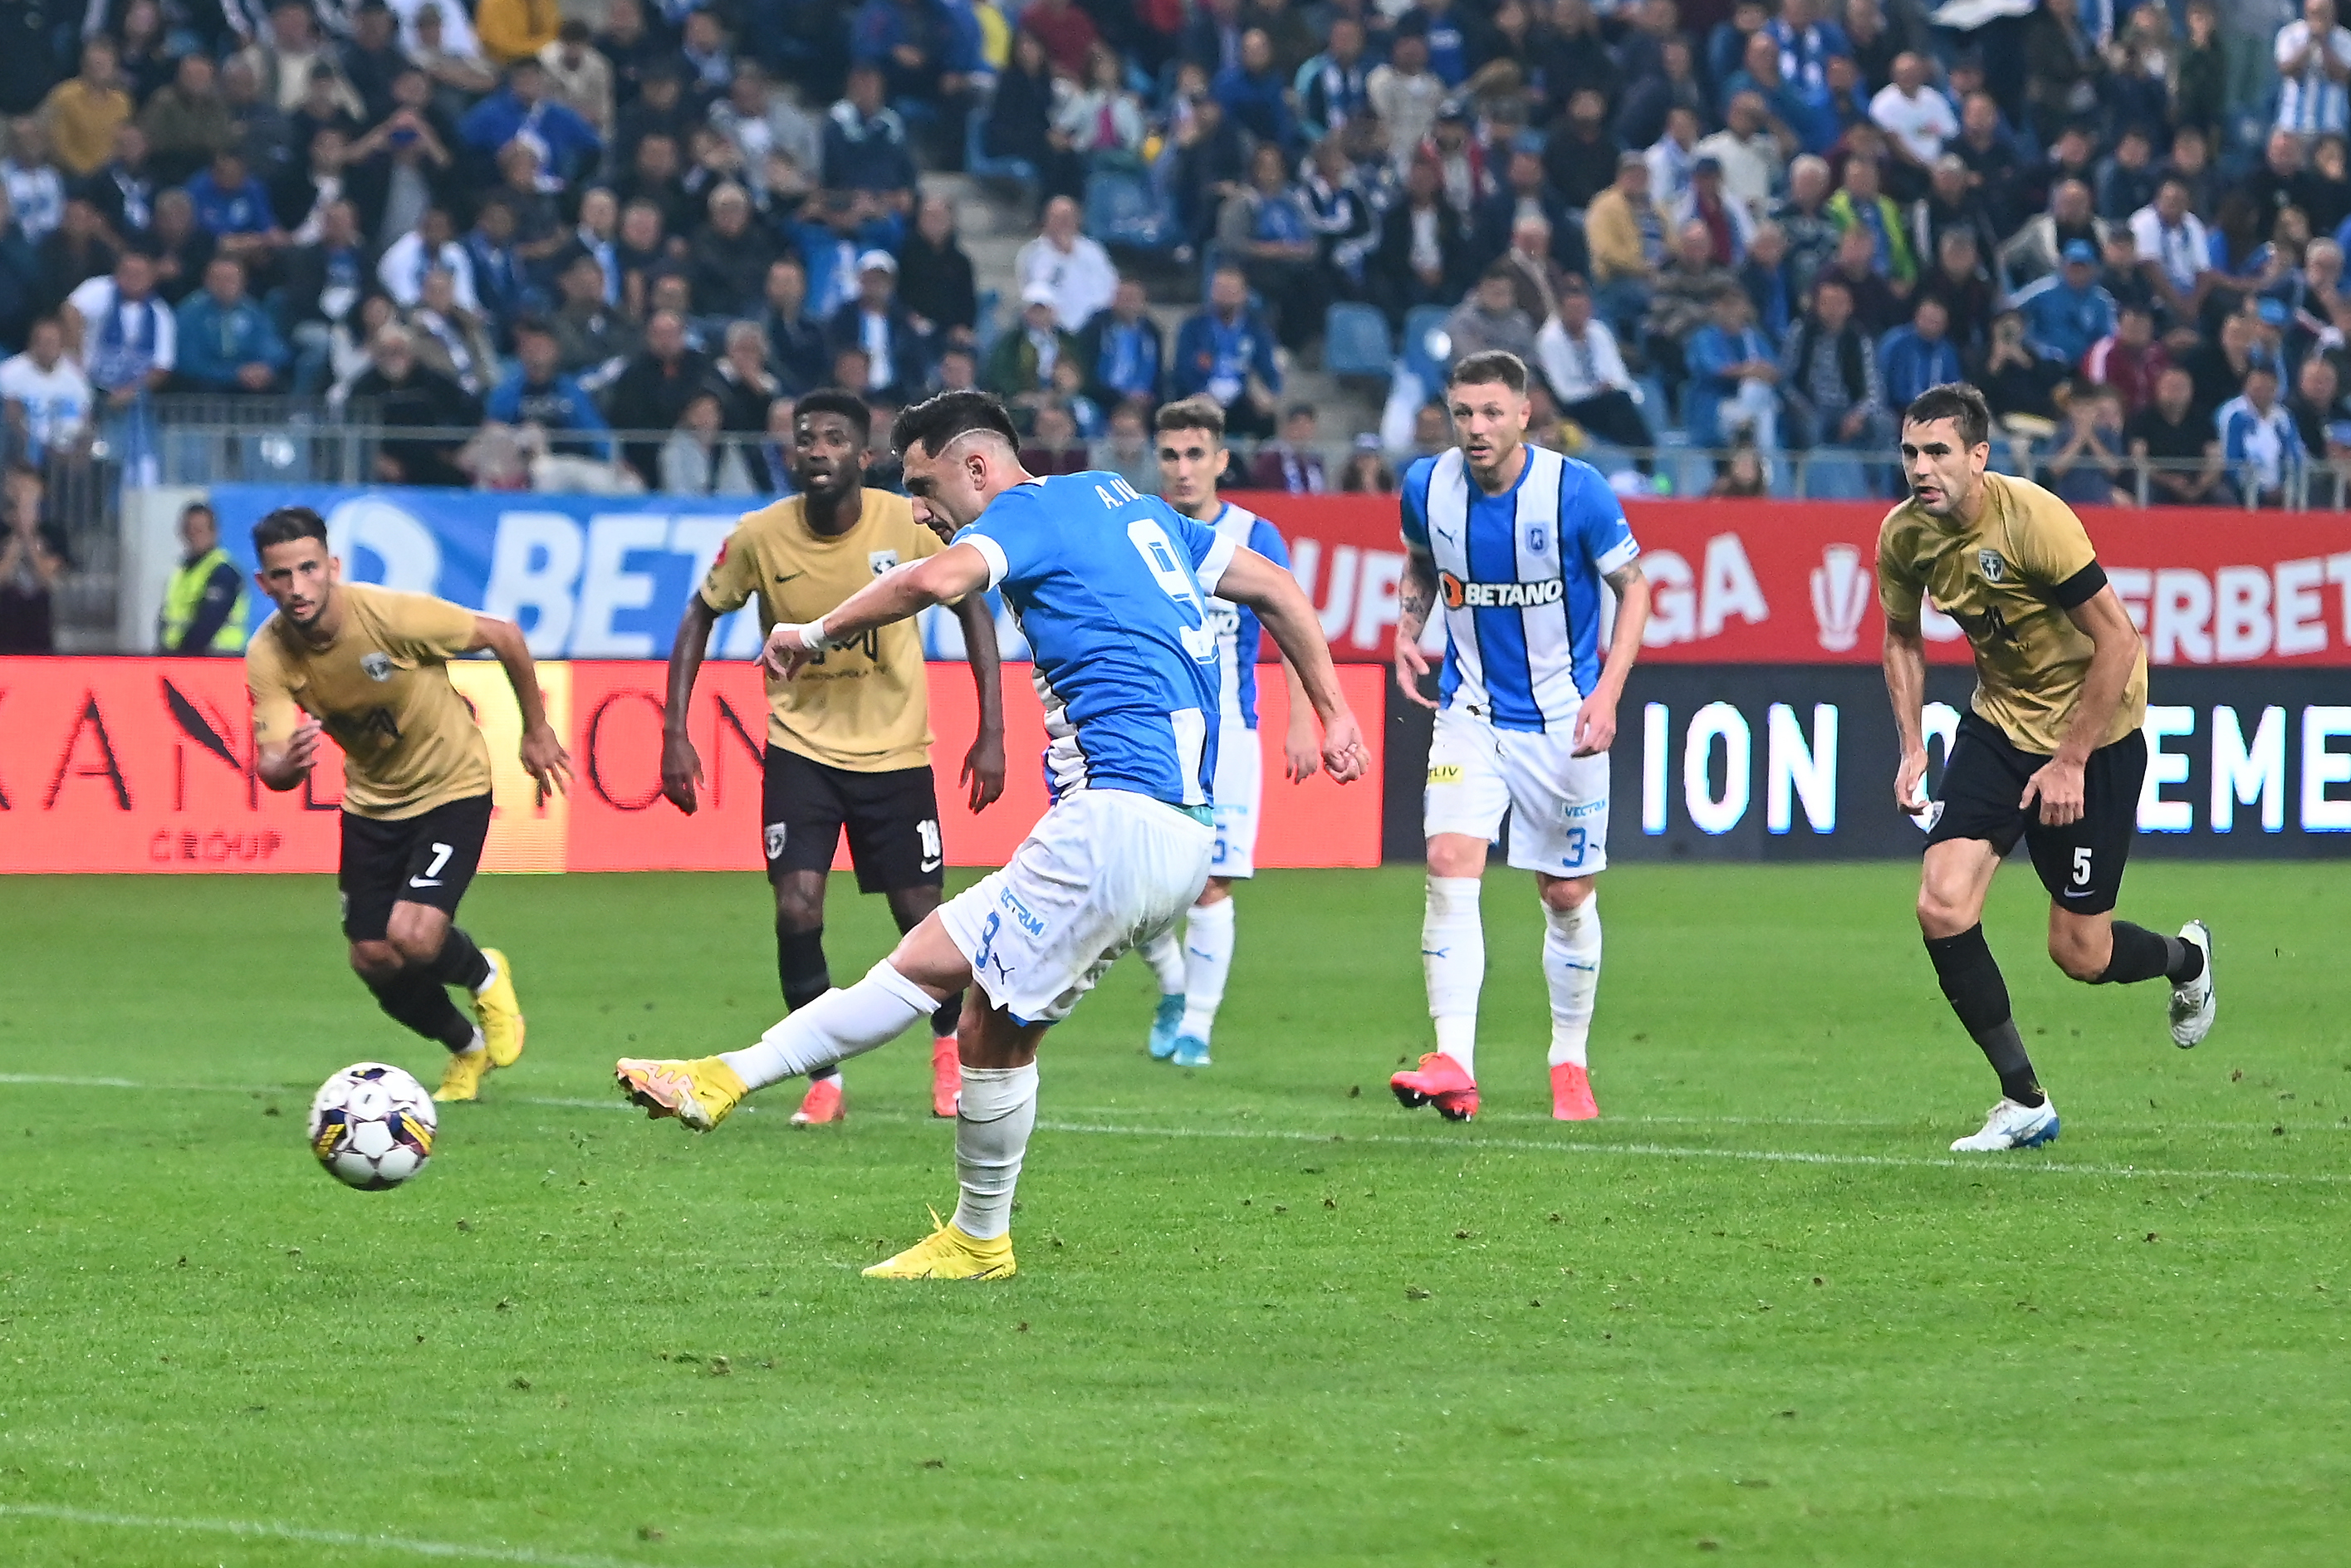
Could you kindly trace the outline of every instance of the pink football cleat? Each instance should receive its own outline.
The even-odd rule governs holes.
[[[1440,1051],[1423,1054],[1416,1068],[1393,1074],[1390,1086],[1401,1104],[1408,1109],[1433,1103],[1441,1116],[1449,1121],[1468,1121],[1476,1115],[1479,1102],[1476,1081],[1456,1060]]]

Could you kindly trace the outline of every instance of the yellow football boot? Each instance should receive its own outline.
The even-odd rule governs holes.
[[[715,1057],[694,1060],[622,1059],[616,1063],[616,1081],[623,1095],[656,1119],[674,1116],[691,1131],[706,1132],[716,1126],[748,1092],[747,1086],[722,1059]]]
[[[510,960],[497,949],[484,949],[484,955],[495,967],[494,978],[486,990],[473,997],[472,1008],[486,1042],[491,1066],[501,1069],[512,1066],[524,1051],[525,1021],[513,979]]]
[[[486,1048],[449,1054],[442,1082],[432,1097],[436,1102],[470,1102],[477,1099],[481,1082],[492,1067],[489,1052]]]
[[[974,1239],[950,1222],[940,1223],[934,1209],[932,1217],[938,1227],[930,1237],[886,1260],[862,1270],[865,1277],[906,1280],[964,1280],[979,1281],[1009,1278],[1018,1271],[1008,1232],[989,1241]]]

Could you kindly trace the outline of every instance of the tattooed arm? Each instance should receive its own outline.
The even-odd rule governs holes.
[[[1397,683],[1409,700],[1433,710],[1437,703],[1424,695],[1420,686],[1431,665],[1418,644],[1436,603],[1437,585],[1433,557],[1424,549],[1409,549],[1399,590],[1400,616],[1395,631],[1395,663]]]

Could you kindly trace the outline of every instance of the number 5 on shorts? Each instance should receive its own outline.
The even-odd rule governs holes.
[[[2089,886],[2092,877],[2092,862],[2093,851],[2086,847],[2077,847],[2073,851],[2072,882],[2074,886],[2085,887]]]

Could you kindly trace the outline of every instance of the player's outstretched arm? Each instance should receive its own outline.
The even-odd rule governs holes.
[[[973,674],[978,707],[978,731],[963,762],[961,780],[968,789],[968,805],[976,813],[1001,797],[1006,779],[999,652],[994,619],[983,595],[970,592],[956,602],[955,611],[963,632],[967,659]]]
[[[1293,576],[1286,570],[1245,546],[1236,549],[1217,583],[1207,587],[1217,596],[1252,609],[1296,673],[1304,694],[1322,726],[1322,766],[1341,783],[1352,781],[1368,771],[1368,755],[1358,726],[1343,695],[1318,615]]]
[[[2139,658],[2140,636],[2111,584],[2103,584],[2091,598],[2067,610],[2068,618],[2094,643],[2095,650],[2072,719],[2056,754],[2030,778],[2019,804],[2029,807],[2039,798],[2041,821],[2048,826],[2064,826],[2081,819],[2085,806],[2085,764],[2110,727]]]
[[[1405,570],[1399,585],[1399,618],[1395,635],[1395,664],[1398,685],[1409,700],[1426,708],[1434,709],[1437,704],[1420,690],[1431,666],[1418,644],[1437,601],[1437,578],[1433,558],[1426,549],[1408,549]]]
[[[1923,707],[1926,664],[1923,635],[1918,620],[1902,621],[1887,617],[1882,652],[1884,672],[1897,732],[1900,758],[1894,792],[1900,810],[1916,817],[1928,808],[1919,792],[1928,761],[1923,734]]]
[[[1285,656],[1279,661],[1284,675],[1288,696],[1288,716],[1283,745],[1285,778],[1294,782],[1304,782],[1321,771],[1322,758],[1311,702],[1295,668]]]
[[[1645,574],[1636,561],[1628,561],[1607,573],[1604,580],[1614,592],[1618,602],[1611,644],[1594,691],[1581,703],[1574,724],[1573,756],[1586,757],[1606,752],[1616,734],[1616,710],[1624,688],[1639,653],[1648,618],[1651,594]]]
[[[661,763],[662,794],[683,813],[692,816],[698,808],[697,790],[704,779],[697,751],[689,738],[687,727],[692,695],[718,614],[698,592],[691,594],[675,633],[668,662]]]
[[[780,677],[789,678],[816,653],[847,643],[869,631],[919,613],[922,610],[979,591],[989,584],[988,560],[970,544],[959,544],[935,556],[889,570],[814,622],[778,623],[770,632],[762,653],[762,662]]]
[[[256,772],[266,787],[277,793],[299,789],[316,763],[319,740],[323,731],[320,722],[306,716],[292,730],[284,746],[261,745],[256,758]]]
[[[548,720],[533,660],[519,627],[510,621],[475,615],[474,634],[465,650],[470,653],[488,649],[497,658],[516,695],[523,725],[520,760],[538,784],[542,800],[547,792],[567,793],[572,776],[572,763],[567,748]]]

